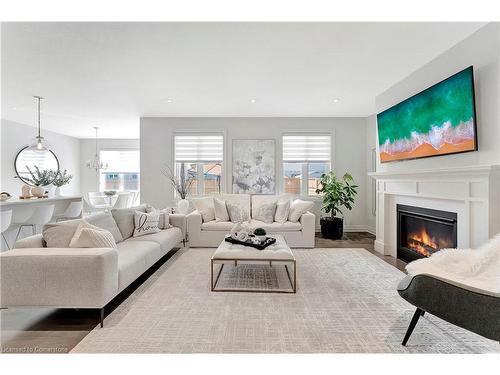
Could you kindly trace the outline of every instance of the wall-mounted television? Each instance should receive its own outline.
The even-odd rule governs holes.
[[[380,159],[382,163],[400,160],[414,159],[473,151],[477,151],[477,130],[475,106],[473,67],[471,66],[384,111],[377,115],[378,136]]]

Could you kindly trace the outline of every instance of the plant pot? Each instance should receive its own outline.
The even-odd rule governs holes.
[[[267,237],[266,235],[257,235],[255,236],[261,243],[265,241]]]
[[[189,209],[189,201],[185,199],[182,199],[177,202],[177,209],[178,213],[183,214],[187,214]]]
[[[41,186],[35,186],[31,188],[31,194],[36,197],[41,197],[43,196],[45,192],[45,188]]]
[[[54,194],[55,197],[58,197],[62,195],[61,192],[61,187],[57,187],[59,186],[55,187]]]
[[[343,234],[343,218],[333,217],[326,217],[320,219],[321,231],[323,237],[329,239],[333,239],[337,240],[342,238]]]

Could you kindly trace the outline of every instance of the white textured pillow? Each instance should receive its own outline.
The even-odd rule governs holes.
[[[226,206],[226,201],[217,199],[218,198],[214,198],[215,219],[217,222],[222,221],[226,222],[229,221],[229,215]]]
[[[294,222],[298,222],[301,216],[308,211],[313,209],[314,207],[314,202],[310,201],[305,201],[298,199],[297,199],[292,202],[290,206],[289,221]]]
[[[215,216],[214,199],[213,197],[204,197],[200,198],[192,198],[192,202],[198,212],[202,215],[203,221],[203,222],[207,222],[215,220]]]
[[[159,225],[160,217],[160,211],[154,211],[150,213],[141,212],[137,211],[134,218],[135,230],[134,228],[133,237],[142,236],[148,234],[156,233],[160,231]]]
[[[249,218],[248,211],[246,210],[240,205],[239,204],[226,202],[227,211],[228,211],[231,222],[236,223],[247,221],[249,220]]]
[[[290,210],[291,202],[290,200],[286,200],[282,201],[279,201],[277,204],[274,220],[279,223],[285,223],[288,219]]]
[[[272,201],[274,202],[266,203],[261,205],[257,208],[255,213],[252,218],[253,219],[263,221],[264,223],[271,224],[274,222],[275,212],[276,214],[277,201]]]
[[[82,220],[78,226],[69,245],[70,248],[117,248],[116,243],[113,236],[111,232],[92,225],[84,220]]]

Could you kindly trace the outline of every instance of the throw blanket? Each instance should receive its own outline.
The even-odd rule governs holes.
[[[472,290],[500,297],[500,234],[497,234],[493,239],[476,249],[444,249],[434,254],[428,258],[417,260],[408,264],[405,268],[411,277],[420,274],[428,274]]]

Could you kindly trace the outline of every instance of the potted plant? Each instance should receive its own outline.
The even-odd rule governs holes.
[[[256,228],[253,233],[258,240],[262,242],[264,242],[266,239],[266,233],[265,229],[258,227],[260,228]]]
[[[335,239],[341,239],[343,235],[343,217],[336,217],[337,213],[342,215],[341,207],[351,210],[354,202],[354,198],[357,194],[357,190],[358,186],[354,184],[353,176],[346,172],[340,180],[333,171],[327,174],[323,174],[320,179],[318,189],[316,189],[316,194],[322,194],[323,205],[322,209],[327,213],[331,213],[329,217],[322,217],[320,220],[322,234],[324,238]]]
[[[62,172],[59,170],[57,171],[53,171],[54,175],[54,179],[52,183],[56,188],[54,194],[56,196],[60,196],[61,194],[61,187],[69,183],[71,180],[73,176],[67,173],[67,169]]]
[[[31,177],[24,177],[24,179],[34,186],[31,190],[31,194],[36,197],[41,197],[45,194],[45,189],[44,187],[52,183],[54,179],[54,175],[53,171],[49,170],[40,170],[37,165],[33,168],[36,170],[32,171],[27,165],[26,167]]]
[[[171,184],[174,188],[180,198],[180,199],[177,203],[177,208],[178,212],[183,214],[187,214],[189,207],[189,203],[186,199],[188,193],[191,186],[194,181],[194,177],[185,173],[185,164],[183,162],[180,167],[180,171],[179,176],[176,176],[171,169],[167,167],[161,171],[163,175],[167,177]]]

